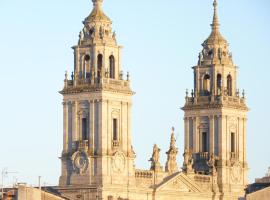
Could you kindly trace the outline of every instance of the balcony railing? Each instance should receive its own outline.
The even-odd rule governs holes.
[[[186,106],[199,105],[197,106],[208,104],[212,104],[219,105],[217,104],[224,105],[241,106],[246,106],[245,103],[245,98],[242,98],[238,96],[221,96],[217,95],[215,96],[206,96],[190,97],[186,97]]]
[[[119,79],[103,78],[97,78],[93,79],[87,78],[82,78],[84,79],[70,80],[66,80],[65,83],[65,88],[63,89],[72,89],[77,87],[82,88],[94,88],[109,87],[113,87],[125,89],[129,89],[130,85],[130,81],[126,80]]]
[[[120,142],[117,140],[113,140],[112,143],[113,147],[119,147],[120,146]]]
[[[73,145],[73,150],[76,151],[80,150],[87,151],[88,151],[88,140],[81,140],[73,142],[72,147]]]

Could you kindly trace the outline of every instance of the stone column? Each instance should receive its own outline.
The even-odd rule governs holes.
[[[131,114],[132,110],[132,104],[133,103],[129,102],[127,104],[127,132],[128,150],[131,154],[132,152],[132,148],[131,150],[132,142],[132,122],[131,118],[132,118]]]
[[[68,149],[68,138],[69,138],[68,136],[69,132],[68,128],[69,124],[68,125],[69,121],[68,123],[69,115],[68,109],[69,105],[68,102],[63,102],[63,153],[67,153]]]
[[[91,100],[87,103],[89,103],[89,137],[88,135],[89,141],[89,150],[90,154],[93,154],[94,150],[93,148],[94,146],[94,126],[93,124],[94,114],[93,110],[94,112],[94,104],[92,100]]]
[[[241,126],[242,123],[242,119],[238,117],[237,118],[237,130],[235,134],[236,140],[236,150],[237,156],[242,162],[243,158],[243,147],[242,149],[243,143],[243,126]]]
[[[107,110],[108,105],[106,100],[100,100],[99,103],[99,112],[100,114],[99,119],[99,123],[100,131],[99,129],[100,139],[100,146],[102,153],[102,155],[107,155],[108,149],[108,142],[112,143],[109,141],[108,134],[106,130],[107,130],[108,119]]]
[[[214,117],[212,114],[209,118],[209,154],[212,155],[210,154],[214,153],[215,141],[215,134]]]
[[[77,141],[78,139],[78,129],[77,131],[78,125],[78,104],[75,100],[73,103],[72,101],[72,142]]]
[[[190,136],[189,131],[189,118],[187,117],[184,118],[185,124],[185,145],[184,145],[186,150],[187,148],[189,150],[191,146],[189,140],[191,139],[192,141],[193,138],[189,138],[189,134]]]
[[[247,137],[246,139],[247,124],[247,118],[243,118],[243,161],[246,165],[247,163],[247,158],[246,153],[247,155],[247,148],[246,144],[247,140],[246,142]]]
[[[196,92],[195,90],[196,97],[197,97],[201,89],[201,82],[199,81],[201,81],[198,68],[197,68],[195,72],[196,74]]]
[[[89,149],[94,155],[95,149],[95,100],[93,100],[90,102],[89,109],[90,107],[89,118],[90,116],[89,120],[90,126],[89,129],[90,127],[90,140],[89,145],[90,145]]]
[[[221,116],[223,115],[219,116],[219,139],[220,137],[219,144],[219,150],[220,158],[223,162],[226,162],[227,154],[227,149],[228,151],[227,145],[228,147],[227,142],[227,136],[226,131],[227,133],[226,120],[227,122],[226,117],[227,116]],[[222,163],[224,164],[226,163]]]
[[[193,153],[197,152],[195,153],[199,152],[199,137],[197,125],[198,117],[194,117],[193,120]]]

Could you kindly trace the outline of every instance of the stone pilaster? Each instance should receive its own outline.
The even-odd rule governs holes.
[[[185,131],[184,129],[185,133],[185,149],[190,149],[191,145],[190,143],[190,139],[193,139],[188,137],[190,137],[189,126],[189,119],[190,118],[186,117],[184,119],[185,127]]]
[[[68,136],[69,132],[68,128],[69,126],[68,122],[69,124],[68,118],[69,120],[69,114],[68,109],[69,105],[68,102],[63,102],[63,153],[67,153],[68,149],[68,144],[69,140],[68,142],[69,137]]]

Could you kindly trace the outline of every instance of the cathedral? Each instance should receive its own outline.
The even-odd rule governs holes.
[[[63,89],[59,92],[63,95],[63,149],[61,157],[61,175],[59,181],[59,186],[55,188],[62,197],[73,200],[186,200],[237,200],[245,195],[245,188],[247,184],[246,129],[248,108],[245,102],[245,93],[240,94],[237,88],[237,78],[238,68],[233,62],[232,55],[229,50],[229,44],[219,31],[219,24],[217,12],[217,1],[213,0],[214,12],[210,36],[202,43],[202,50],[199,54],[198,63],[193,67],[194,81],[194,86],[191,93],[186,92],[185,103],[182,108],[184,112],[185,151],[179,155],[173,128],[171,134],[170,146],[167,152],[167,161],[164,169],[160,161],[160,150],[158,145],[154,145],[149,169],[137,169],[134,162],[136,156],[132,144],[132,131],[131,127],[132,119],[132,96],[136,93],[132,91],[129,74],[124,74],[121,68],[121,47],[117,42],[116,34],[112,29],[112,21],[104,12],[102,8],[103,0],[93,0],[93,9],[89,16],[83,21],[84,26],[79,35],[78,44],[73,47],[74,53],[74,72],[69,76],[66,72]],[[177,163],[177,156],[183,156],[183,163]]]

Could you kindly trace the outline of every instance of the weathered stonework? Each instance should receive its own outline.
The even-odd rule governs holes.
[[[131,132],[131,120],[132,98],[133,92],[130,87],[130,78],[128,73],[125,78],[121,69],[121,47],[117,43],[116,36],[111,27],[112,23],[102,10],[102,0],[92,0],[94,5],[93,12],[84,20],[84,27],[80,34],[78,44],[74,46],[75,66],[70,79],[65,75],[64,88],[60,92],[63,96],[63,150],[61,158],[62,164],[62,172],[57,189],[63,196],[73,200],[86,199],[99,199],[118,200],[122,199],[137,200],[197,199],[204,200],[235,200],[244,195],[244,188],[247,182],[246,135],[246,114],[248,109],[245,103],[245,97],[240,95],[236,85],[237,77],[237,67],[233,64],[232,57],[228,49],[228,42],[220,35],[217,14],[217,2],[214,0],[214,15],[211,35],[203,44],[203,49],[199,56],[198,65],[194,67],[195,83],[191,96],[187,93],[186,102],[183,108],[185,115],[185,142],[184,163],[181,171],[176,161],[178,153],[173,130],[164,171],[159,159],[160,150],[156,144],[153,151],[150,170],[144,170],[136,169],[134,164],[135,154],[132,147]]]

